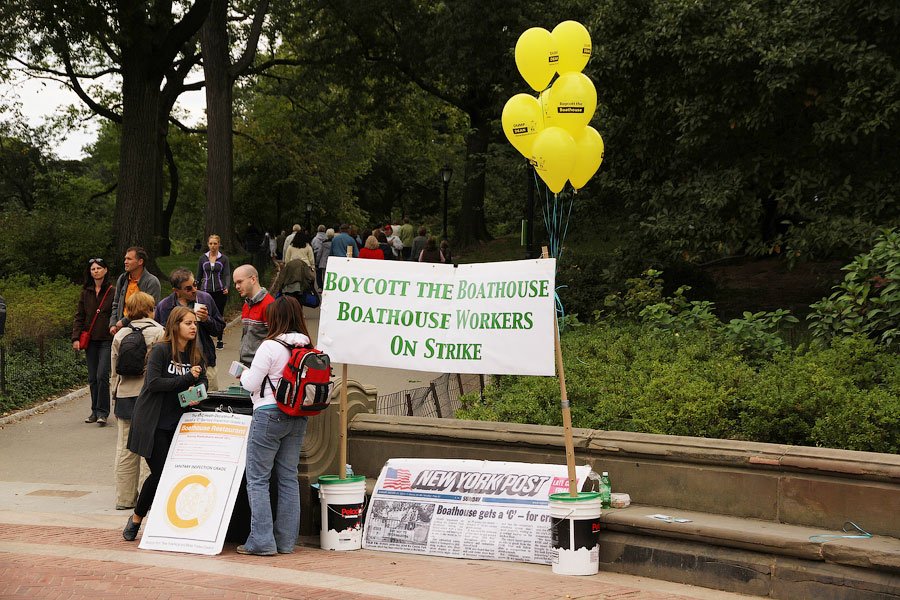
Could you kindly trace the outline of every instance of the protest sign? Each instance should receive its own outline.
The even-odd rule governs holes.
[[[139,548],[146,549],[214,555],[221,552],[232,513],[245,469],[247,439],[251,420],[251,416],[222,412],[193,412],[183,415],[176,431],[141,539]]]
[[[330,256],[325,277],[320,316],[318,347],[340,363],[454,373],[554,375],[555,260],[531,260],[458,265],[363,260]]]
[[[555,465],[465,460],[413,459],[391,459],[385,465],[380,474],[371,498],[364,529],[363,547],[367,549],[462,558],[514,561],[551,564],[551,518],[548,505],[549,494],[569,491],[566,465]],[[577,467],[578,486],[582,485],[591,469],[587,466]]]

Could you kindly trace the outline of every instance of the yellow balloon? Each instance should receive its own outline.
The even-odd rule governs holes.
[[[572,171],[569,176],[569,180],[575,190],[581,189],[594,174],[602,163],[604,155],[604,145],[601,135],[592,127],[588,126],[575,138],[576,148],[576,156]]]
[[[586,28],[579,22],[569,20],[558,24],[553,30],[551,34],[557,46],[559,57],[556,71],[561,74],[568,72],[581,72],[587,64],[592,52],[592,45],[590,35]]]
[[[559,127],[548,127],[538,134],[532,147],[531,161],[536,171],[547,185],[552,192],[559,193],[563,188],[570,175],[576,156],[577,151],[575,141],[567,131]]]
[[[574,136],[580,134],[584,127],[588,125],[596,109],[597,99],[596,89],[590,79],[582,73],[574,72],[569,72],[562,75],[555,81],[550,93],[550,106],[554,126],[562,127]]]
[[[544,129],[542,109],[539,101],[530,94],[516,94],[508,100],[503,110],[501,120],[503,130],[507,138],[514,147],[528,159],[534,140],[538,133]]]
[[[553,37],[546,29],[535,27],[527,30],[519,37],[515,49],[515,60],[519,71],[529,86],[538,91],[544,90],[550,82],[557,69],[558,54]]]

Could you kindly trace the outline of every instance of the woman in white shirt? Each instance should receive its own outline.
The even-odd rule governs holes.
[[[248,441],[246,473],[248,498],[251,510],[251,530],[246,542],[237,548],[237,553],[266,556],[293,552],[299,530],[300,508],[299,487],[297,477],[300,452],[307,425],[307,416],[293,417],[282,412],[275,401],[274,394],[290,356],[292,346],[308,346],[310,341],[301,306],[293,297],[281,296],[266,308],[269,334],[259,347],[249,368],[240,375],[241,386],[251,392],[253,412]],[[277,481],[277,514],[273,517],[270,499],[269,483],[273,470]]]

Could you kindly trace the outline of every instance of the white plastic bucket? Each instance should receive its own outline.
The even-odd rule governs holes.
[[[567,492],[549,495],[549,507],[552,520],[551,545],[552,573],[564,575],[593,575],[599,572],[599,533],[600,529],[601,501],[599,492],[579,492],[577,496],[572,496]]]
[[[362,524],[366,491],[365,476],[361,475],[341,479],[336,475],[325,475],[318,478],[321,510],[321,526],[320,545],[322,549],[343,551],[360,549],[362,540]]]

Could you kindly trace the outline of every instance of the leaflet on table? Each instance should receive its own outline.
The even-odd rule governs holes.
[[[251,420],[250,416],[224,412],[192,412],[183,415],[175,434],[152,506],[141,537],[140,548],[147,549],[213,555],[221,552],[245,468],[247,438]]]
[[[551,520],[548,504],[549,494],[569,491],[566,465],[554,465],[468,460],[390,459],[382,469],[373,492],[365,523],[363,547],[368,549],[463,558],[501,560],[551,564]],[[579,490],[590,471],[589,465],[575,468]]]

